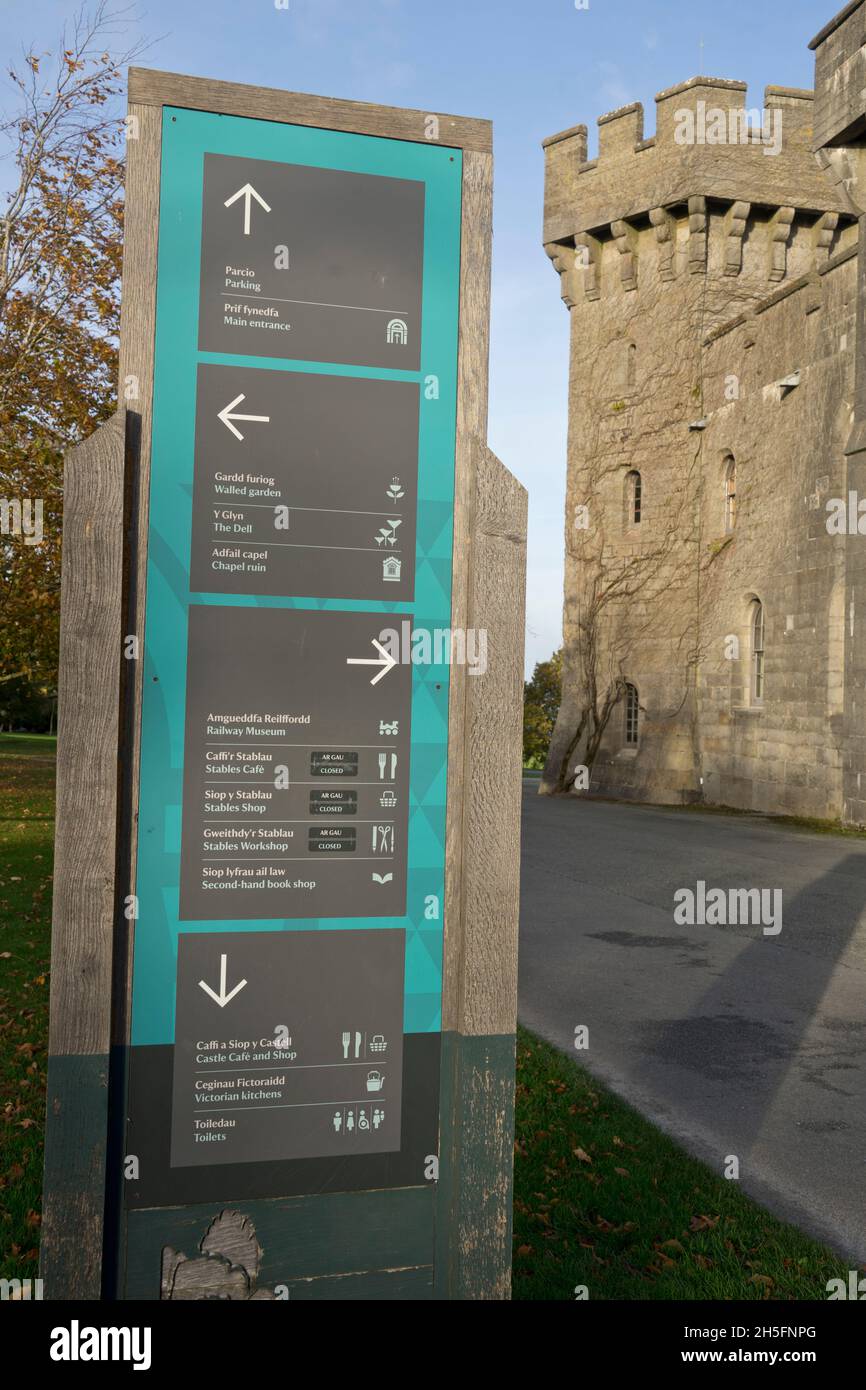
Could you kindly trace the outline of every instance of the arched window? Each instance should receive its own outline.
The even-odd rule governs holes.
[[[627,683],[625,689],[624,726],[624,739],[626,746],[635,747],[639,740],[639,698],[637,689],[632,683]]]
[[[637,358],[637,348],[635,343],[629,343],[627,348],[626,367],[626,387],[633,388],[636,384]]]
[[[727,535],[733,532],[736,524],[737,508],[736,494],[737,480],[737,472],[735,459],[732,455],[728,455],[725,461],[723,473],[724,501],[724,530]]]
[[[636,470],[630,470],[625,476],[625,493],[624,498],[625,526],[629,528],[640,524],[642,512],[642,485],[641,474]]]
[[[755,598],[751,607],[751,622],[750,626],[751,640],[751,699],[754,704],[762,704],[764,695],[764,612],[762,603]]]

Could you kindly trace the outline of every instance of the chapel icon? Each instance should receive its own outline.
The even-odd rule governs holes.
[[[386,332],[386,342],[390,344],[395,344],[406,345],[408,336],[408,328],[406,322],[398,318],[394,318],[388,322]]]

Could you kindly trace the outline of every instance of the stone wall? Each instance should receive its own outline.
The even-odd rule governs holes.
[[[812,94],[768,87],[764,128],[743,137],[744,84],[702,77],[659,95],[656,136],[643,139],[643,111],[638,104],[599,119],[599,158],[587,162],[585,126],[546,141],[545,243],[571,317],[563,700],[542,787],[554,790],[561,770],[581,764],[581,745],[571,748],[593,678],[602,692],[626,680],[637,688],[640,704],[639,743],[626,744],[624,702],[614,708],[592,770],[593,792],[673,803],[698,800],[830,816],[841,814],[845,579],[845,542],[827,536],[823,502],[843,483],[843,451],[851,408],[857,226],[846,198],[823,174],[812,152]],[[766,622],[766,690],[759,710],[748,696],[750,602],[763,602]],[[739,512],[733,534],[725,536],[723,473],[729,453],[736,461]],[[681,143],[688,111],[695,131],[711,132],[706,113],[724,112],[728,142]],[[628,474],[640,472],[642,501],[639,525],[627,516]],[[799,371],[798,385],[778,385]]]
[[[842,814],[842,743],[846,589],[846,538],[827,533],[827,499],[846,497],[845,444],[851,424],[856,266],[854,250],[838,253],[818,271],[787,286],[751,315],[712,336],[705,353],[706,428],[701,435],[705,486],[699,687],[699,743],[705,800],[758,810],[835,817]],[[765,685],[762,701],[755,701],[751,687],[751,605],[758,598],[764,607]],[[724,470],[731,455],[736,461],[737,519],[729,536],[724,532]]]
[[[862,238],[866,233],[866,6],[862,0],[853,0],[815,37],[810,46],[816,55],[816,99],[813,143],[817,158],[846,206],[859,218]],[[866,628],[862,616],[866,607],[866,523],[861,532],[857,524],[839,542],[844,551],[845,597],[843,695],[840,739],[843,819],[866,824]],[[843,451],[844,496],[854,501],[855,509],[866,495],[866,257],[860,257],[856,298],[855,373],[851,426]]]

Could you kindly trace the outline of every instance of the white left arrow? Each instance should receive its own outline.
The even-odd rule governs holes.
[[[251,211],[251,205],[253,197],[266,212],[270,212],[271,208],[258,193],[248,181],[234,194],[224,201],[224,207],[230,207],[240,198],[244,197],[244,235],[250,235]]]
[[[371,639],[372,644],[382,655],[377,658],[346,658],[347,664],[369,665],[378,666],[382,668],[370,681],[370,685],[378,683],[397,663],[396,659],[375,639]]]
[[[270,422],[270,416],[233,413],[235,407],[246,399],[245,395],[241,393],[231,402],[218,413],[218,417],[239,440],[243,440],[244,436],[232,422],[238,420],[260,422]]]
[[[245,979],[235,986],[230,992],[226,993],[227,961],[227,956],[223,953],[220,958],[220,981],[219,994],[215,991],[203,980],[199,980],[199,985],[220,1007],[224,1007],[229,1002],[244,988],[247,983]]]

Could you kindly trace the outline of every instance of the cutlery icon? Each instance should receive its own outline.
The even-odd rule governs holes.
[[[362,1036],[360,1031],[356,1031],[355,1036],[355,1058],[359,1058]]]
[[[344,1059],[348,1059],[349,1049],[351,1038],[351,1033],[346,1031],[342,1032],[342,1043]]]

